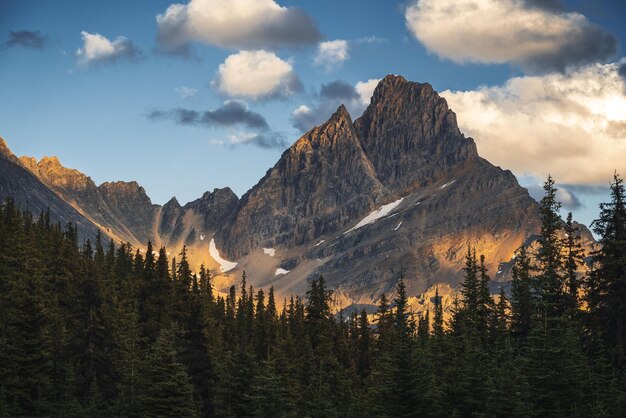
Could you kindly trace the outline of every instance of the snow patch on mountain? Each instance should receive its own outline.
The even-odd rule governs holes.
[[[380,207],[378,210],[373,211],[364,218],[353,227],[346,231],[344,235],[349,233],[362,227],[370,224],[375,222],[380,219],[385,217],[395,210],[402,202],[405,198],[401,198],[401,199]]]
[[[452,184],[456,181],[456,180],[456,179],[449,182],[446,183],[439,188],[442,189],[443,189]]]
[[[229,271],[235,268],[238,263],[226,260],[221,257],[215,243],[215,239],[211,239],[209,246],[209,252],[211,256],[220,266],[220,271],[224,273]]]
[[[270,257],[274,257],[276,253],[276,250],[273,248],[263,248],[263,251],[265,255],[269,255]]]
[[[291,271],[281,268],[277,268],[275,274],[275,276],[280,275],[284,275],[289,273]]]

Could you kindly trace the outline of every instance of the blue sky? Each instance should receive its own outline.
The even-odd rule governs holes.
[[[256,183],[303,130],[326,119],[340,102],[346,102],[354,118],[358,117],[376,80],[392,73],[432,85],[443,94],[457,113],[462,131],[476,139],[480,153],[496,164],[510,169],[533,191],[549,171],[563,186],[563,199],[579,219],[588,224],[594,217],[614,168],[626,173],[626,62],[624,58],[626,2],[618,0],[594,1],[522,0],[310,1],[237,0],[225,6],[218,0],[193,0],[175,7],[171,1],[0,1],[0,134],[17,155],[57,155],[65,166],[80,169],[99,183],[112,180],[138,180],[156,203],[163,203],[175,194],[182,203],[197,198],[205,191],[229,185],[239,196]]]

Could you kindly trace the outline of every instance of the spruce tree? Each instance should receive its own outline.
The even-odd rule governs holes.
[[[613,363],[618,373],[623,373],[626,357],[626,220],[626,194],[622,178],[616,173],[611,184],[611,202],[600,204],[600,214],[598,219],[593,222],[592,227],[594,231],[600,238],[600,249],[592,254],[593,268],[586,283],[586,300],[589,306],[590,324],[593,330],[598,330],[601,337],[604,341]]]
[[[172,333],[168,330],[164,330],[160,335],[155,345],[148,350],[142,369],[142,379],[141,394],[139,398],[141,405],[141,416],[158,418],[167,417],[177,418],[182,417],[197,417],[198,413],[193,396],[194,390],[185,366],[178,361]]]

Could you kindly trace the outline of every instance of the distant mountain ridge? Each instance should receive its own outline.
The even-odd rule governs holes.
[[[203,262],[213,271],[218,290],[223,290],[247,270],[250,283],[256,286],[274,286],[279,294],[302,293],[308,288],[308,280],[323,273],[344,304],[373,302],[384,292],[393,291],[401,267],[406,272],[409,292],[415,296],[442,282],[454,286],[460,280],[464,254],[469,243],[487,258],[491,275],[498,280],[506,280],[515,249],[539,231],[538,206],[510,171],[498,168],[479,156],[474,141],[460,133],[454,112],[429,84],[410,82],[402,77],[389,75],[379,83],[364,114],[353,122],[344,105],[325,123],[307,132],[284,152],[276,164],[240,199],[228,188],[214,190],[183,206],[175,199],[162,206],[152,204],[144,189],[135,182],[105,183],[98,186],[85,174],[63,167],[57,159],[4,158],[33,175],[58,198],[114,238],[140,246],[150,239],[157,246],[166,245],[174,256],[186,244],[196,267]],[[0,187],[1,198],[14,192]],[[585,230],[585,241],[592,242],[592,236]]]

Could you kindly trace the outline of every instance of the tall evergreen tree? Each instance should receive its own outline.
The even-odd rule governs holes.
[[[587,297],[592,328],[598,330],[606,345],[617,371],[623,372],[626,359],[626,225],[626,194],[622,178],[616,173],[611,184],[611,202],[600,204],[600,217],[592,223],[593,230],[600,238],[600,249],[592,254],[593,268],[586,283]]]

